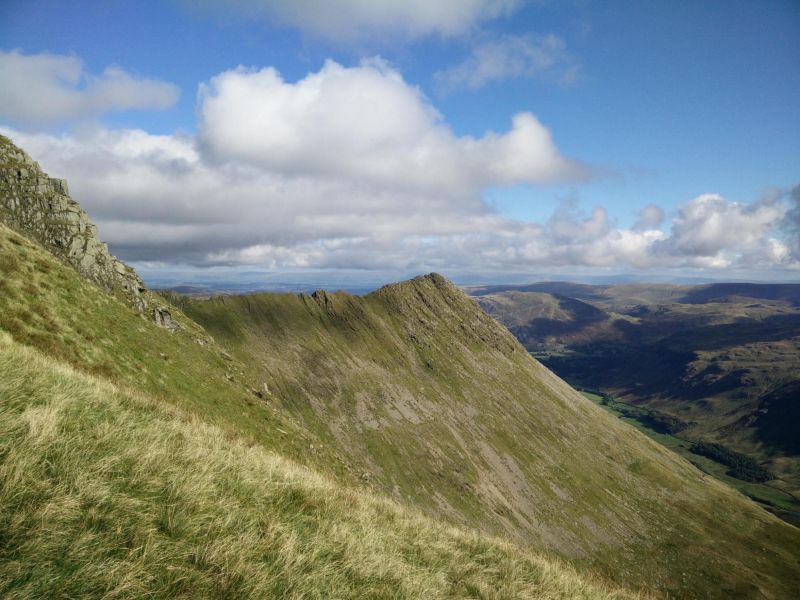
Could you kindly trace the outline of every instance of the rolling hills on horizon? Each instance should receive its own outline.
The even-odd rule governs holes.
[[[0,400],[7,424],[0,432],[0,499],[6,509],[0,522],[0,590],[20,598],[51,594],[59,584],[77,595],[257,596],[263,594],[397,597],[625,597],[630,593],[612,587],[676,597],[790,597],[799,584],[800,532],[592,403],[535,360],[509,333],[447,279],[433,274],[390,285],[360,298],[346,293],[259,294],[201,299],[146,293],[146,310],[89,280],[16,222],[0,226],[0,351],[3,373]],[[0,195],[24,200],[25,183],[15,151],[3,162]],[[551,319],[575,307],[547,307]]]

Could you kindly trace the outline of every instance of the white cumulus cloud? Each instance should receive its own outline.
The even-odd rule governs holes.
[[[799,264],[777,232],[787,221],[788,204],[782,199],[743,204],[714,195],[702,195],[683,204],[663,229],[656,226],[617,227],[603,206],[584,213],[573,203],[566,203],[543,223],[522,222],[497,215],[481,198],[478,190],[467,196],[443,196],[313,174],[290,176],[246,163],[209,161],[193,137],[159,136],[136,130],[99,130],[68,136],[29,134],[0,128],[41,162],[51,174],[68,178],[72,194],[99,224],[101,234],[124,259],[198,265],[246,265],[268,268],[355,268],[381,270],[518,272],[533,268],[592,267],[627,269],[670,268],[798,268]]]
[[[588,169],[560,154],[547,129],[532,114],[516,114],[508,131],[473,137],[457,136],[430,101],[384,62],[373,59],[350,69],[333,62],[295,82],[286,82],[275,69],[237,69],[214,76],[200,91],[198,135],[154,135],[142,130],[83,128],[67,134],[33,133],[0,127],[0,131],[29,152],[53,176],[66,178],[75,197],[98,223],[102,236],[123,259],[204,266],[243,265],[271,268],[356,268],[380,270],[518,272],[537,267],[682,268],[799,268],[797,254],[790,245],[796,240],[797,208],[790,206],[800,195],[778,194],[749,204],[706,193],[682,204],[670,219],[655,205],[645,206],[633,227],[619,227],[602,205],[584,213],[576,203],[566,203],[542,223],[523,222],[499,215],[485,199],[486,189],[505,184],[527,184],[585,177]]]
[[[98,75],[89,73],[80,59],[74,56],[44,53],[36,54],[25,54],[18,50],[6,51],[0,50],[0,117],[20,122],[39,124],[97,115],[109,112],[136,109],[165,109],[175,104],[180,92],[174,84],[158,80],[138,77],[129,73],[117,66],[108,66]]]
[[[284,81],[275,69],[238,69],[224,72],[202,87],[200,105],[200,131],[204,147],[219,160],[243,161],[285,175],[308,174],[451,194],[466,194],[489,184],[534,183],[585,179],[589,174],[587,167],[560,155],[549,132],[531,113],[520,113],[513,118],[511,129],[504,133],[489,133],[477,138],[455,135],[421,91],[407,83],[398,72],[377,58],[348,69],[330,60],[319,70],[294,83]]]
[[[384,186],[367,185],[354,179],[328,178],[311,173],[288,175],[248,164],[208,161],[192,137],[155,136],[138,130],[98,130],[63,136],[3,131],[40,161],[50,174],[68,178],[71,192],[100,224],[101,232],[116,251],[129,260],[187,261],[200,264],[216,262],[252,262],[262,246],[289,249],[278,254],[303,263],[304,245],[312,247],[344,240],[360,240],[379,245],[391,244],[407,235],[447,235],[481,228],[476,222],[490,217],[478,196],[440,196]]]
[[[655,248],[656,252],[671,256],[686,257],[688,261],[700,265],[723,266],[744,260],[745,262],[776,261],[788,255],[785,244],[779,240],[767,236],[782,222],[789,208],[776,198],[769,198],[749,204],[729,201],[716,194],[703,194],[681,206],[672,224],[672,235]]]

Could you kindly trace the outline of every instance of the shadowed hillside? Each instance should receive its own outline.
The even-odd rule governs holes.
[[[720,283],[694,287],[679,301],[689,304],[702,304],[710,302],[718,302],[737,297],[744,298],[785,301],[794,306],[800,306],[800,284],[761,284],[739,283]]]

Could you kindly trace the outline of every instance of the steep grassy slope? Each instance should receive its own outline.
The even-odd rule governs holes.
[[[0,328],[12,334],[15,340],[37,348],[86,372],[143,391],[164,402],[203,416],[208,422],[218,424],[271,448],[280,447],[282,454],[309,463],[316,461],[326,468],[344,474],[343,462],[326,452],[309,455],[307,448],[318,440],[284,411],[256,396],[240,377],[242,367],[201,328],[175,310],[173,314],[180,326],[175,332],[159,328],[148,317],[128,308],[115,298],[105,293],[39,246],[0,224]]]
[[[568,567],[496,540],[471,534],[426,519],[385,500],[343,488],[329,480],[158,401],[77,372],[0,334],[0,593],[3,598],[81,597],[126,598],[441,598],[446,597],[603,599],[632,597],[584,580]]]
[[[539,547],[548,547],[628,585],[651,586],[679,596],[727,597],[746,596],[789,597],[800,582],[800,531],[777,519],[592,404],[530,358],[523,348],[458,289],[437,275],[386,287],[361,299],[344,293],[304,295],[263,294],[182,301],[183,310],[225,344],[245,366],[245,379],[269,391],[269,397],[300,418],[329,447],[336,447],[372,486],[426,512]]]

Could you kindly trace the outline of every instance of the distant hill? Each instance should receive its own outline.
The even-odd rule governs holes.
[[[542,293],[551,294],[587,300],[597,299],[601,298],[600,291],[604,286],[594,286],[586,284],[582,284],[566,282],[542,282],[526,285],[507,285],[477,286],[470,291],[471,295],[477,296],[496,295],[504,292],[533,293]]]
[[[712,302],[722,302],[736,297],[741,298],[773,300],[784,301],[794,306],[800,306],[800,284],[759,284],[737,283],[719,283],[694,287],[681,299],[681,303],[694,304],[702,304]]]

